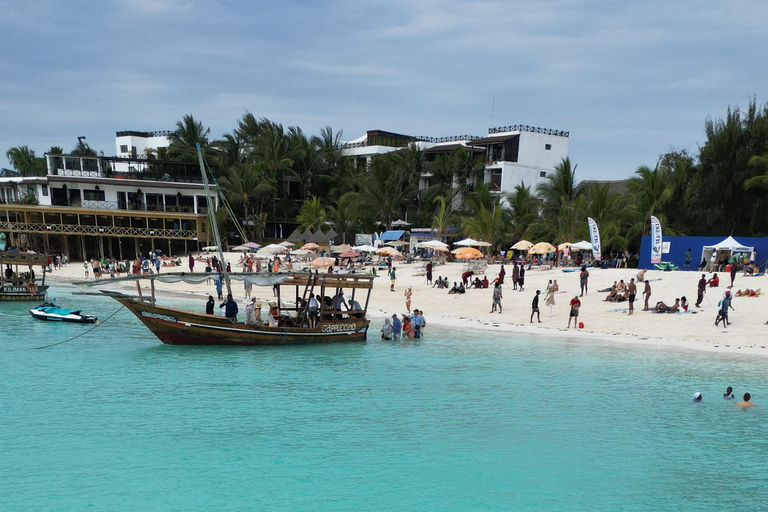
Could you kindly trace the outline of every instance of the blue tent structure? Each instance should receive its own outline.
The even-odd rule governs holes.
[[[664,236],[663,240],[664,245],[669,241],[669,252],[662,254],[662,260],[670,262],[682,269],[685,262],[685,254],[690,247],[692,259],[690,270],[696,270],[700,265],[702,256],[707,254],[704,248],[710,248],[724,241],[722,236],[689,237],[685,236]],[[753,247],[755,252],[755,264],[763,270],[768,260],[768,238],[746,237],[737,237],[736,240],[745,247]],[[653,268],[650,261],[651,253],[651,236],[644,236],[642,240],[638,264],[638,268]]]
[[[389,231],[385,231],[380,238],[382,242],[386,243],[387,242],[400,240],[407,232],[403,230],[393,230]]]

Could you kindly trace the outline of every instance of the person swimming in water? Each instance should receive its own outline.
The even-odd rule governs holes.
[[[728,386],[726,391],[724,395],[723,396],[724,399],[732,399],[736,397],[732,394],[733,388],[730,386]]]
[[[743,395],[743,401],[736,403],[735,405],[739,407],[752,407],[756,405],[750,402],[751,396],[748,392]]]
[[[699,392],[695,392],[693,395],[693,400],[694,402],[698,402],[702,401],[703,397],[701,393]]]

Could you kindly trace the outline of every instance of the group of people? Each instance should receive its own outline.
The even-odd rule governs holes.
[[[751,398],[751,393],[744,393],[742,401],[736,403],[735,405],[739,407],[747,408],[755,406],[755,403],[750,402]],[[735,399],[735,395],[733,393],[733,388],[729,385],[723,395],[724,400],[731,400]],[[693,395],[693,402],[703,402],[703,395],[699,392],[695,392]]]
[[[423,337],[426,322],[423,315],[423,312],[418,309],[414,309],[413,315],[403,314],[401,321],[397,314],[393,314],[391,318],[385,318],[384,323],[381,329],[381,339],[386,340],[399,340],[403,337],[411,340]]]

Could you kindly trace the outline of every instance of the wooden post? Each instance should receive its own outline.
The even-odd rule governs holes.
[[[150,279],[151,299],[151,304],[154,306],[156,302],[155,295],[155,286],[154,279]]]

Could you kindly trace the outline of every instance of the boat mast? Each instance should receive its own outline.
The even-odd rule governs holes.
[[[221,266],[221,275],[226,285],[228,294],[232,294],[230,280],[226,271],[226,267],[219,233],[213,206],[215,200],[212,201],[211,195],[200,144],[196,144],[198,157],[202,178],[208,204],[208,215],[211,222],[211,228],[213,232]]]

